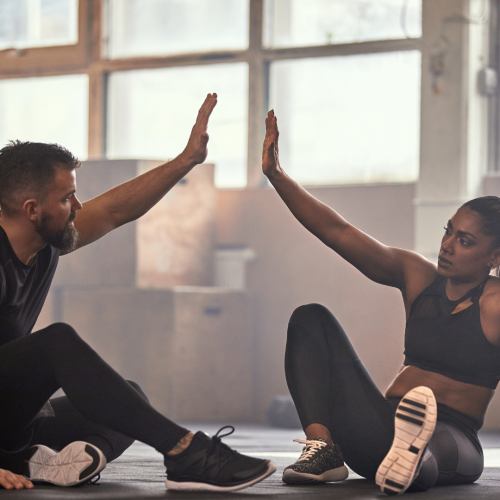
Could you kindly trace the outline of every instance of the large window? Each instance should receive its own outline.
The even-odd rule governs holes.
[[[355,0],[265,0],[264,33],[264,45],[271,48],[325,45],[400,38],[421,36],[421,0],[379,0],[375,1]]]
[[[273,62],[271,68],[271,106],[279,117],[281,162],[296,180],[306,185],[414,181],[418,178],[419,153],[420,53],[416,51],[338,57],[298,59]]]
[[[20,48],[76,44],[78,40],[78,0],[0,0],[0,49],[11,48]]]
[[[107,55],[111,58],[192,53],[222,50],[240,50],[248,47],[248,1],[240,0],[110,0],[107,5],[106,18],[108,37]]]
[[[412,181],[418,173],[420,57],[419,44],[414,41],[421,36],[421,0],[5,0],[0,0],[0,95],[0,141],[18,138],[60,142],[84,158],[172,158],[183,150],[198,107],[208,92],[218,92],[219,102],[210,123],[209,161],[216,164],[216,186],[240,188],[266,186],[259,169],[266,111],[274,106],[281,126],[281,150],[283,166],[304,185]]]
[[[217,91],[221,97],[210,121],[210,140],[208,161],[216,164],[216,184],[221,187],[244,187],[246,183],[248,87],[248,67],[246,63],[238,63],[120,72],[111,74],[108,86],[108,139],[107,156],[111,158],[130,158],[153,159],[171,158],[180,153],[185,146],[199,107],[208,92]]]
[[[8,141],[17,139],[26,141],[54,143],[58,143],[66,147],[81,159],[86,159],[88,148],[87,140],[88,118],[88,75],[65,75],[61,76],[0,80],[0,145],[5,145]]]

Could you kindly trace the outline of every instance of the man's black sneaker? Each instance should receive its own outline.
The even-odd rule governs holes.
[[[432,390],[422,386],[410,390],[402,399],[397,408],[395,416],[395,434],[393,443],[388,453],[378,468],[376,476],[376,482],[384,493],[391,495],[404,493],[416,478],[419,472],[419,466],[426,447],[434,432],[437,416],[437,406]]]
[[[234,433],[234,426],[224,426],[212,438],[200,431],[195,434],[189,447],[177,455],[173,456],[165,456],[165,464],[167,468],[166,488],[174,490],[182,490],[235,491],[253,485],[273,473],[276,469],[275,464],[268,460],[258,459],[240,454],[221,442],[221,438]],[[227,434],[219,435],[226,428],[232,429]]]
[[[27,450],[27,458],[25,464],[24,476],[31,481],[40,482],[45,482],[64,487],[74,486],[88,482],[102,471],[106,465],[106,459],[102,452],[95,446],[89,443],[80,441],[76,441],[57,452],[43,445],[36,445]]]
[[[345,480],[348,476],[349,472],[344,463],[340,447],[336,444],[332,449],[324,439],[306,440],[296,439],[293,441],[305,444],[305,446],[300,457],[296,462],[285,469],[282,479],[286,484],[306,484],[332,482]]]

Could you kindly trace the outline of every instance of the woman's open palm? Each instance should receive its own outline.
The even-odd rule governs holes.
[[[268,112],[268,116],[266,119],[266,134],[263,146],[262,165],[263,173],[267,176],[272,175],[276,170],[280,169],[278,144],[279,132],[277,124],[277,119],[273,110]]]

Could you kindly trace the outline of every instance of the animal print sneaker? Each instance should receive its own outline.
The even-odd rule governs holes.
[[[284,483],[291,484],[307,484],[333,482],[345,480],[348,476],[349,472],[344,463],[340,447],[336,444],[332,449],[324,439],[305,440],[295,439],[294,441],[305,445],[301,455],[297,461],[285,469],[282,479]]]

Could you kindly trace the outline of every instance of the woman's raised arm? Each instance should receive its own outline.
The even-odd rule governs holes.
[[[276,117],[271,110],[266,120],[266,135],[263,147],[263,172],[268,178],[282,199],[299,222],[308,230],[373,281],[398,288],[404,290],[408,271],[414,270],[421,273],[424,266],[432,274],[434,268],[432,264],[416,253],[386,246],[369,236],[350,224],[332,209],[318,200],[287,175],[281,167],[279,160],[278,138],[279,134]]]

